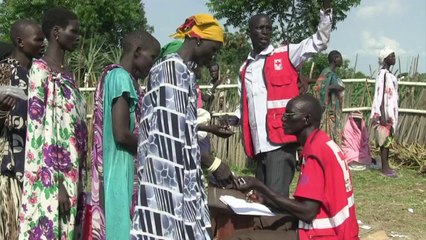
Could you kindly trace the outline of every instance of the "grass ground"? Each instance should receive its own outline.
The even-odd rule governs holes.
[[[426,240],[426,177],[418,174],[415,170],[405,169],[403,168],[398,170],[399,178],[390,178],[384,177],[376,170],[368,170],[356,172],[352,172],[356,207],[358,220],[372,228],[368,230],[360,228],[360,236],[365,237],[375,232],[382,230],[386,232],[389,237],[399,235],[391,239],[403,239]],[[248,169],[243,170],[234,168],[235,175],[252,175],[252,171]],[[297,173],[292,185],[293,190],[297,182]]]
[[[373,228],[370,230],[361,229],[361,235],[362,237],[376,231],[383,230],[390,236],[393,231],[410,239],[426,239],[426,177],[419,175],[416,171],[408,169],[399,169],[399,178],[390,178],[384,177],[376,170],[370,170],[358,172],[352,172],[353,182],[355,194],[355,201],[358,219]]]

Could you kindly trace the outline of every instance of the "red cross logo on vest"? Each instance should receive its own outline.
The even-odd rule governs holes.
[[[282,70],[283,68],[281,59],[274,59],[274,70]]]

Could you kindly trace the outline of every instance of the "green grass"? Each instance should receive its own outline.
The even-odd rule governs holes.
[[[423,175],[419,175],[417,171],[410,169],[398,168],[399,178],[388,178],[381,175],[378,170],[369,170],[352,172],[352,176],[355,198],[355,202],[358,220],[371,227],[371,230],[360,229],[360,236],[365,237],[375,232],[383,230],[389,235],[393,232],[404,235],[411,239],[415,240],[426,239],[426,177]],[[253,175],[253,170],[249,169],[240,169],[231,165],[231,170],[237,175]],[[298,178],[298,171],[292,183],[292,192],[294,191]],[[410,213],[408,209],[413,209],[413,213]]]
[[[384,177],[376,170],[368,170],[360,172],[352,172],[353,181],[355,196],[355,201],[358,219],[373,228],[370,230],[365,230],[361,229],[361,236],[363,237],[369,234],[383,229],[388,235],[393,231],[407,236],[411,239],[426,239],[426,177],[418,174],[415,170],[405,169],[398,169],[399,177],[395,179]],[[413,214],[409,212],[410,208],[414,210]]]

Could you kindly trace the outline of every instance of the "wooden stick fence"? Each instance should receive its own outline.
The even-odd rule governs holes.
[[[426,145],[426,82],[421,82],[399,81],[400,97],[401,101],[399,110],[400,116],[396,137],[397,142],[403,144],[413,144]],[[374,86],[375,80],[369,79],[342,79],[346,86],[345,95],[343,123],[344,124],[350,112],[357,110],[364,112],[364,116],[367,123],[371,105],[371,99],[374,94]],[[224,140],[211,135],[212,148],[216,156],[227,161],[232,165],[240,167],[246,167],[252,165],[252,161],[246,161],[246,156],[242,147],[240,127],[233,128],[235,134],[231,137]],[[239,84],[228,84],[219,86],[215,95],[215,99],[212,105],[212,123],[216,123],[219,116],[226,114],[233,114],[239,103],[239,99],[237,91]],[[88,112],[92,113],[93,99],[94,87],[86,87],[79,90],[88,97]],[[363,88],[356,88],[350,86],[354,84],[361,84],[364,83]],[[212,86],[204,85],[200,89],[208,89]],[[418,99],[415,99],[415,91],[420,91],[417,93]],[[88,114],[88,118],[92,118],[92,114]],[[358,104],[361,106],[353,106],[353,104]],[[401,92],[403,86],[405,90]]]

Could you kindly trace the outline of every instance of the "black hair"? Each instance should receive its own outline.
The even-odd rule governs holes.
[[[259,20],[259,19],[263,18],[267,18],[270,22],[272,22],[269,16],[270,15],[268,15],[264,13],[259,13],[261,14],[257,14],[253,16],[249,19],[248,24],[249,29],[251,29]]]
[[[131,52],[138,48],[142,50],[150,49],[152,48],[156,48],[160,49],[160,44],[157,39],[152,36],[151,34],[146,31],[142,30],[138,30],[130,33],[125,36],[122,43],[123,47],[123,53],[126,54]]]
[[[0,41],[0,60],[2,60],[8,57],[12,52],[14,48],[13,45],[5,42]]]
[[[18,20],[14,22],[11,26],[10,31],[10,38],[13,45],[17,46],[18,44],[16,41],[17,38],[20,37],[24,36],[26,33],[26,27],[31,26],[38,26],[38,23],[32,20],[22,19],[23,20]]]
[[[65,8],[61,7],[54,7],[45,12],[42,19],[42,29],[45,36],[49,41],[51,33],[51,32],[54,27],[57,26],[63,28],[67,27],[70,21],[73,20],[78,20],[77,15],[73,12]]]
[[[220,68],[219,64],[215,61],[212,61],[209,66],[209,69],[215,68],[215,66],[218,70]]]
[[[341,56],[341,53],[340,52],[336,50],[332,50],[328,55],[328,62],[331,63],[333,62],[335,57],[340,56]]]
[[[296,97],[291,100],[289,101],[291,101],[293,105],[299,102],[300,106],[302,112],[306,114],[310,114],[311,118],[311,124],[317,128],[321,127],[320,126],[322,114],[323,110],[320,103],[317,98],[310,94],[304,94]]]

